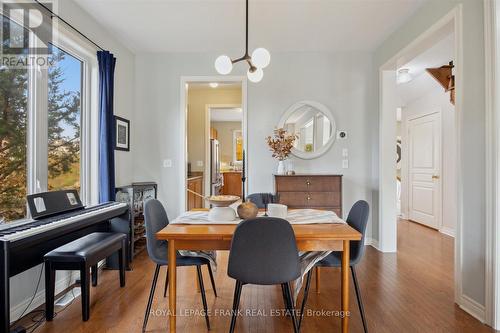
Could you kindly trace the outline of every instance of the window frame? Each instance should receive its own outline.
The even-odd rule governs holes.
[[[57,24],[57,19],[52,20],[53,37],[52,44],[82,62],[81,104],[80,109],[81,116],[80,143],[80,196],[83,204],[90,205],[98,203],[98,131],[99,126],[98,103],[98,65],[95,46],[84,40],[73,31],[65,26]],[[26,163],[27,181],[26,188],[28,194],[38,193],[48,190],[48,69],[36,65],[28,68],[27,106],[27,135],[26,139],[27,151]],[[29,28],[29,47],[36,47],[39,42]],[[22,26],[22,18],[6,16],[11,20]],[[30,218],[28,209],[26,218]],[[5,16],[1,8],[0,14]]]

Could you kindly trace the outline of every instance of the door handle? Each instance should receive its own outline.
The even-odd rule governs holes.
[[[437,175],[434,175],[433,174],[432,179],[438,179],[441,178]]]

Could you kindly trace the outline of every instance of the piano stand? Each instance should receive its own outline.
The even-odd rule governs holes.
[[[131,259],[128,248],[130,243],[129,210],[128,205],[117,203],[113,206],[103,204],[102,212],[92,207],[73,212],[77,216],[83,213],[82,218],[73,223],[32,234],[24,238],[18,237],[14,239],[8,237],[16,234],[6,231],[11,227],[2,224],[0,239],[0,333],[21,333],[27,331],[23,326],[10,327],[10,278],[42,263],[44,255],[54,249],[91,233],[96,232],[113,232],[124,233],[127,237],[125,263],[128,268]],[[117,269],[119,265],[118,255],[107,258],[108,268]],[[70,219],[73,213],[66,213],[64,219]],[[29,221],[25,223],[33,223],[38,221]],[[60,220],[55,219],[56,223]],[[89,213],[85,214],[88,209]]]

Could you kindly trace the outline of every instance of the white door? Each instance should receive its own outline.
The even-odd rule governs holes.
[[[441,120],[440,113],[439,112],[408,120],[409,176],[409,219],[436,229],[439,229],[441,225],[441,207],[442,203],[441,192]]]

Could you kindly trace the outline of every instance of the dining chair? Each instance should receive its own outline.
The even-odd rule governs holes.
[[[353,205],[350,211],[346,222],[363,235],[360,241],[350,241],[350,261],[349,263],[355,288],[358,305],[361,316],[364,332],[367,333],[368,331],[362,298],[356,273],[355,267],[360,261],[364,252],[364,245],[366,228],[369,214],[369,205],[366,201],[360,200]],[[333,252],[322,260],[317,263],[315,267],[341,267],[342,253],[340,252]],[[305,305],[307,301],[311,279],[312,268],[308,273],[301,309],[301,317],[299,320],[299,327],[301,326]]]
[[[267,208],[267,204],[272,203],[277,203],[278,201],[278,196],[271,193],[255,193],[248,195],[246,198],[247,201],[250,201],[256,205],[259,209],[263,209]]]
[[[234,332],[242,288],[244,284],[267,285],[281,285],[285,306],[290,315],[295,333],[300,332],[293,305],[290,282],[296,280],[300,275],[299,257],[294,232],[289,222],[283,219],[267,217],[260,217],[243,221],[237,226],[232,239],[228,262],[228,276],[236,280],[233,303],[233,309],[230,327],[230,333]]]
[[[168,261],[167,257],[168,249],[168,241],[156,240],[156,233],[166,227],[169,223],[167,214],[161,202],[155,199],[150,199],[144,203],[144,214],[146,231],[147,247],[147,251],[150,258],[156,265],[144,319],[142,331],[145,332],[153,300],[159,273],[161,266],[168,266]],[[207,304],[205,291],[201,267],[207,265],[215,296],[217,297],[216,289],[211,266],[209,260],[205,258],[189,256],[182,256],[177,252],[176,262],[178,266],[196,266],[203,307],[204,307],[206,324],[208,329],[210,329]],[[169,279],[167,270],[164,295],[165,297]]]

